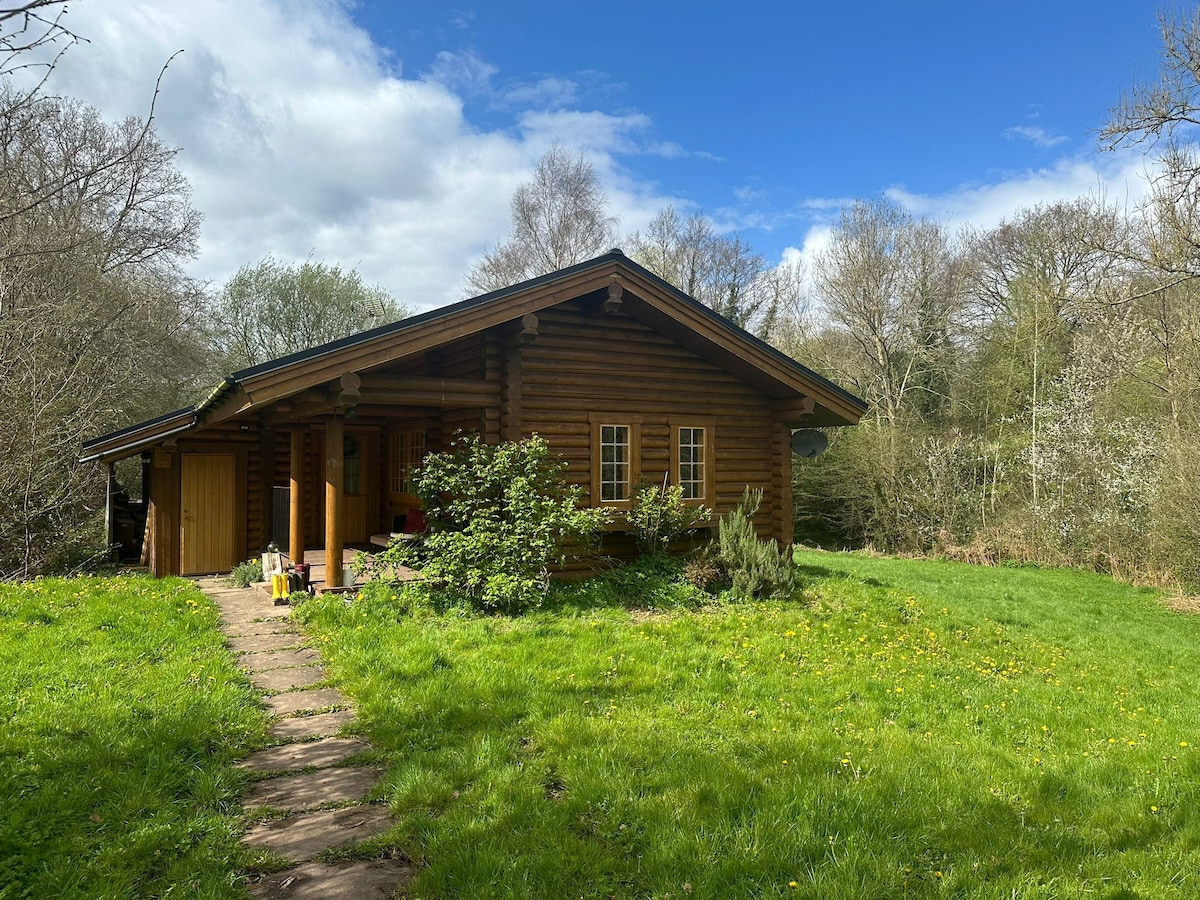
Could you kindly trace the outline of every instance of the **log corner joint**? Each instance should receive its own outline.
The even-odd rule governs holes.
[[[528,344],[532,343],[537,339],[539,332],[539,321],[537,316],[531,312],[522,316],[520,323],[521,329],[518,336],[519,342],[523,344]]]
[[[777,407],[773,410],[773,421],[784,423],[791,423],[813,414],[815,409],[815,402],[813,398],[808,396],[802,396],[797,402]]]
[[[361,378],[356,372],[348,372],[341,376],[338,383],[339,390],[336,401],[336,410],[348,410],[354,408],[361,399]]]
[[[607,296],[603,303],[603,309],[606,314],[614,315],[620,312],[622,305],[624,292],[623,287],[620,283],[614,282],[607,287]]]

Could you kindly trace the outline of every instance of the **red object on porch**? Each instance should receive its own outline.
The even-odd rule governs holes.
[[[422,510],[414,508],[409,508],[406,514],[403,532],[406,534],[422,534],[427,530],[428,526],[427,518]]]

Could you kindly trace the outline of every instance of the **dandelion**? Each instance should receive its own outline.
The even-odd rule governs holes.
[[[790,880],[788,886],[793,889],[796,889],[798,886],[798,882],[794,880],[791,881]]]

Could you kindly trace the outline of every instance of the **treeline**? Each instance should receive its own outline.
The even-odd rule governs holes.
[[[1152,175],[1148,196],[1136,210],[1121,210],[1091,197],[1021,210],[994,229],[951,234],[938,222],[913,218],[887,202],[857,203],[842,213],[809,275],[810,312],[783,341],[786,349],[869,400],[872,409],[862,427],[836,433],[827,456],[796,468],[800,533],[818,539],[898,551],[942,553],[978,561],[1012,560],[1088,566],[1129,578],[1200,587],[1200,158],[1185,139],[1200,110],[1200,12],[1160,18],[1164,48],[1162,77],[1123,96],[1100,135],[1104,148],[1141,143]]]
[[[148,86],[148,116],[111,123],[82,103],[49,94],[35,76],[48,74],[57,55],[78,39],[65,26],[63,0],[36,0],[0,7],[0,416],[5,451],[0,456],[0,578],[19,578],[50,570],[65,570],[103,553],[104,477],[98,466],[78,464],[82,440],[192,402],[227,372],[402,316],[404,311],[382,290],[363,284],[356,273],[316,262],[287,267],[269,259],[246,267],[218,290],[189,278],[184,267],[196,254],[201,215],[190,204],[190,187],[174,165],[177,149],[164,145],[153,130],[153,85]],[[138,486],[136,459],[124,473],[127,485]]]
[[[512,232],[471,271],[470,288],[484,291],[585,259],[619,243],[647,268],[866,399],[871,411],[861,426],[836,432],[827,455],[794,468],[800,538],[891,551],[946,554],[982,562],[1010,560],[1088,566],[1124,577],[1200,586],[1200,179],[1200,162],[1177,130],[1200,121],[1200,12],[1186,17],[1163,16],[1164,76],[1122,98],[1101,136],[1105,146],[1144,141],[1153,182],[1144,205],[1127,212],[1090,197],[1020,210],[994,229],[951,233],[943,223],[913,216],[887,200],[859,201],[841,211],[827,245],[807,272],[795,265],[772,266],[740,236],[718,233],[705,216],[664,209],[645,230],[619,239],[602,190],[585,158],[554,148],[512,200]]]
[[[554,146],[512,200],[512,230],[467,274],[468,294],[481,293],[581,261],[616,246],[704,303],[862,396],[872,407],[863,425],[835,433],[826,456],[795,466],[799,537],[837,544],[959,556],[980,561],[1020,560],[1085,565],[1130,578],[1200,583],[1200,162],[1176,129],[1200,120],[1200,15],[1163,19],[1164,77],[1123,97],[1101,137],[1108,146],[1145,140],[1154,181],[1145,205],[1128,212],[1089,198],[1020,210],[994,230],[956,232],[883,201],[860,201],[841,211],[827,247],[810,266],[772,265],[741,236],[719,232],[708,217],[665,209],[639,233],[621,236],[594,171],[584,157]],[[55,13],[62,0],[39,0],[0,14],[0,408],[6,428],[6,453],[0,457],[0,578],[66,567],[99,547],[104,482],[96,468],[76,463],[82,439],[190,402],[227,372],[403,316],[396,301],[352,272],[313,261],[295,267],[264,259],[215,290],[187,276],[201,220],[169,148],[154,135],[153,116],[110,124],[84,105],[11,82],[22,54],[74,40]]]
[[[1200,283],[1181,275],[1200,235],[1200,218],[1185,222],[1191,176],[1168,172],[1154,186],[1150,203],[1131,217],[1087,199],[1025,209],[994,229],[951,235],[936,222],[912,218],[886,202],[858,203],[843,212],[811,275],[814,309],[785,349],[866,399],[872,407],[862,426],[834,434],[827,455],[795,467],[800,533],[814,539],[899,551],[947,554],[977,561],[1015,560],[1087,566],[1135,579],[1196,581],[1200,526],[1200,432]]]

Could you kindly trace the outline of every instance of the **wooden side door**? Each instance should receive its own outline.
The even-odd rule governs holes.
[[[234,549],[235,537],[234,508],[235,458],[233,454],[201,454],[183,453],[181,457],[180,488],[180,572],[184,575],[203,574],[229,571],[236,562]]]
[[[345,433],[344,456],[343,539],[346,544],[367,544],[371,534],[378,530],[379,521],[378,455],[379,431],[347,429]],[[325,533],[325,474],[326,466],[325,437],[322,432],[318,447],[319,470],[318,495],[319,534],[323,537]]]
[[[379,490],[379,446],[381,438],[379,431],[348,431],[346,452],[351,453],[351,442],[357,457],[357,479],[353,477],[352,464],[347,457],[346,465],[345,525],[345,539],[347,543],[367,544],[371,534],[379,530],[380,495]]]

